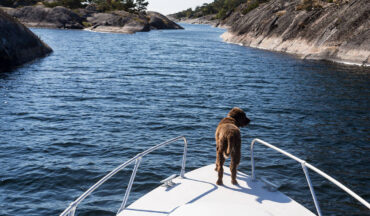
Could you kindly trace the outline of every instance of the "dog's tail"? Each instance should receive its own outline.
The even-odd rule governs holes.
[[[227,158],[231,155],[230,154],[234,151],[234,140],[232,136],[228,136],[226,142],[227,140],[227,148],[225,152],[224,153],[224,157]]]

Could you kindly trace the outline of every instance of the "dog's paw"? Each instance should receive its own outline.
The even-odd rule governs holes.
[[[223,185],[223,181],[221,180],[219,180],[215,183],[218,185]]]
[[[234,185],[239,185],[237,181],[235,180],[233,180],[230,182]]]

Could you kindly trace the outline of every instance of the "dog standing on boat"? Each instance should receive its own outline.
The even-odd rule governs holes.
[[[235,185],[238,184],[236,178],[237,168],[240,162],[241,154],[241,137],[239,128],[247,125],[250,121],[243,110],[237,107],[235,107],[228,113],[227,117],[222,119],[218,125],[215,135],[216,143],[216,149],[217,153],[216,158],[216,171],[218,171],[218,179],[216,183],[218,185],[223,185],[223,166],[225,159],[231,156],[230,168],[231,174],[231,183]]]

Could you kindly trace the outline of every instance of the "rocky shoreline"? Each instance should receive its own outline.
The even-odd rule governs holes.
[[[301,1],[270,0],[243,16],[235,13],[221,23],[230,26],[229,31],[221,36],[225,41],[267,50],[283,52],[296,55],[303,59],[324,60],[366,66],[370,66],[370,21],[369,16],[370,6],[370,2],[363,0],[358,0],[344,1],[338,4],[330,3],[325,3],[309,10],[297,9]]]
[[[40,5],[35,6],[27,6],[19,8],[7,8],[3,7],[2,9],[11,16],[16,18],[25,25],[29,27],[54,28],[65,29],[84,29],[92,31],[101,32],[124,33],[131,34],[137,32],[145,32],[158,29],[183,29],[182,27],[161,14],[156,12],[150,12],[137,14],[124,11],[99,12],[96,8],[92,6],[81,9],[73,10],[60,6],[50,8]]]
[[[248,34],[242,35],[236,35],[229,32],[225,32],[221,37],[226,42],[237,44],[254,48],[262,49],[271,51],[282,52],[294,55],[301,59],[318,60],[322,60],[351,65],[364,66],[368,67],[370,64],[369,60],[370,54],[369,50],[366,50],[358,48],[347,48],[328,46],[318,46],[309,42],[309,41],[302,39],[296,39],[285,41],[280,37],[271,37],[267,38],[261,37],[256,37],[253,35]]]
[[[0,72],[6,71],[10,68],[21,65],[28,62],[33,60],[44,56],[52,52],[52,49],[46,44],[42,41],[33,33],[26,27],[20,23],[15,19],[0,10]]]
[[[211,23],[211,25],[229,29],[221,37],[227,42],[250,47],[291,54],[303,59],[321,60],[370,67],[370,2],[366,0],[338,0],[333,3],[318,1],[319,4],[307,5],[303,5],[307,8],[301,8],[303,0],[270,0],[245,13],[245,9],[249,7],[248,3],[242,4],[225,18],[216,22]]]
[[[188,18],[176,19],[174,16],[170,15],[169,14],[168,18],[177,23],[197,24],[202,24],[216,26],[218,25],[220,21],[217,19],[216,19],[214,15],[210,15],[202,17],[196,18]]]

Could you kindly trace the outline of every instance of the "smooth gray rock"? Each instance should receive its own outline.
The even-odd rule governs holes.
[[[116,11],[109,13],[94,13],[89,17],[87,17],[87,21],[93,26],[89,29],[95,31],[107,32],[128,33],[143,32],[150,31],[150,26],[148,22],[147,17],[141,15],[129,13],[125,11]]]
[[[165,16],[157,12],[150,11],[146,13],[149,17],[149,24],[151,29],[183,29],[183,27],[182,27],[171,20]]]
[[[49,8],[42,6],[27,6],[20,8],[12,9],[8,9],[6,12],[10,15],[20,20],[21,22],[30,27],[40,27],[51,28],[74,29],[83,29],[83,24],[82,26],[83,19],[77,14],[69,9],[65,8],[66,7],[58,6],[53,8]]]
[[[30,27],[62,28],[67,29],[81,29],[85,28],[94,31],[106,32],[127,33],[143,32],[155,29],[183,29],[183,28],[167,18],[167,17],[159,13],[155,12],[142,13],[138,14],[126,12],[127,11],[98,12],[96,5],[92,4],[83,9],[74,10],[78,13],[73,12],[69,9],[60,6],[53,8],[47,8],[43,6],[29,6],[21,8],[4,8],[8,14],[19,19],[21,22]]]
[[[135,14],[124,11],[116,11],[108,13],[95,13],[86,19],[92,26],[89,30],[108,32],[127,33],[144,32],[152,30],[161,29],[183,29],[183,28],[167,18],[167,17],[159,13],[155,12],[150,12],[139,14]]]
[[[52,49],[42,41],[26,27],[15,19],[5,13],[0,9],[0,72],[11,67],[17,66],[33,60],[46,55],[52,51]]]
[[[334,61],[362,65],[366,66],[370,65],[370,0],[347,0],[335,1],[338,3],[328,3],[321,1],[317,1],[319,5],[306,8],[302,8],[302,0],[271,0],[261,4],[256,8],[245,14],[241,13],[248,6],[247,3],[242,5],[229,16],[225,20],[221,21],[221,25],[229,27],[229,31],[222,37],[227,41],[237,43],[258,48],[284,52],[294,54],[302,58]]]

